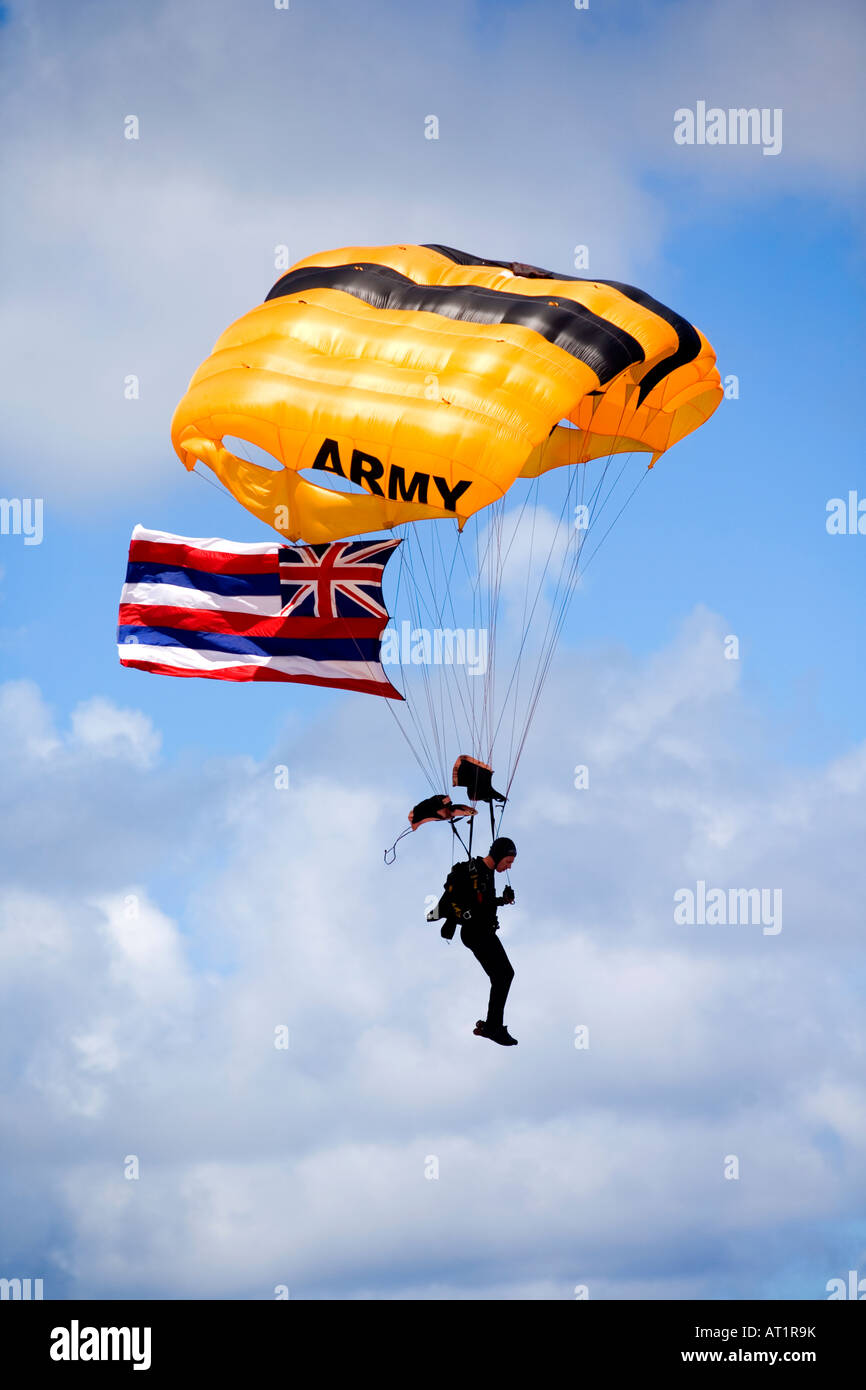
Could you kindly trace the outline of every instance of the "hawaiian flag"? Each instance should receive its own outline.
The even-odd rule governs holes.
[[[381,633],[389,618],[382,595],[382,573],[399,540],[342,541],[316,545],[269,543],[244,544],[220,539],[191,539],[138,527],[134,528],[119,612],[118,645],[121,664],[160,674],[238,681],[259,680],[294,682],[358,691],[396,699],[403,698],[386,677],[380,661]]]

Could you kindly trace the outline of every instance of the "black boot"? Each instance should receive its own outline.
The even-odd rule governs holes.
[[[517,1045],[517,1040],[510,1035],[504,1025],[489,1025],[486,1021],[478,1020],[473,1031],[477,1035],[482,1036],[505,1046]]]

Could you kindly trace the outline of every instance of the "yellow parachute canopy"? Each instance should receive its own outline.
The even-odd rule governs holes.
[[[551,468],[630,450],[659,455],[706,420],[723,398],[714,352],[704,337],[683,318],[631,285],[564,276],[522,263],[489,261],[443,246],[348,247],[309,256],[282,276],[265,301],[228,328],[190,383],[172,421],[172,443],[187,469],[205,462],[243,506],[288,539],[319,543],[431,518],[464,520],[502,496],[518,476],[535,477]],[[273,470],[238,457],[222,443],[226,436],[241,438],[273,455]],[[363,492],[334,491],[300,476],[311,468],[359,485]]]

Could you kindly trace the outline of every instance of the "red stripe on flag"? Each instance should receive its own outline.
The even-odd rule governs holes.
[[[286,674],[267,667],[251,665],[244,665],[216,668],[212,670],[184,668],[153,662],[120,658],[120,664],[153,673],[176,677],[188,677],[214,679],[235,682],[260,681],[307,684],[375,695],[398,700],[405,699],[387,680],[380,682],[369,680],[338,679]]]
[[[170,628],[188,631],[241,634],[264,637],[331,638],[355,639],[378,638],[388,620],[380,618],[326,618],[287,616],[264,617],[257,614],[227,612],[219,610],[140,604],[121,604],[119,608],[119,625]]]
[[[271,574],[277,571],[277,555],[279,542],[275,542],[272,551],[262,554],[238,554],[233,552],[201,549],[181,544],[133,540],[130,545],[129,562],[167,564],[220,574]]]

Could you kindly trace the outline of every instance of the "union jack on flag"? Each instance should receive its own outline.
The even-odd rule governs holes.
[[[372,615],[386,620],[389,616],[383,602],[381,586],[384,566],[399,541],[340,541],[327,544],[280,546],[279,553],[280,590],[285,615],[352,618]]]
[[[238,681],[268,680],[310,684],[370,693],[398,700],[403,698],[386,677],[381,661],[381,633],[389,618],[382,594],[382,573],[399,540],[342,541],[316,545],[269,543],[246,544],[219,539],[191,539],[135,526],[119,611],[118,646],[121,664],[160,674]]]

